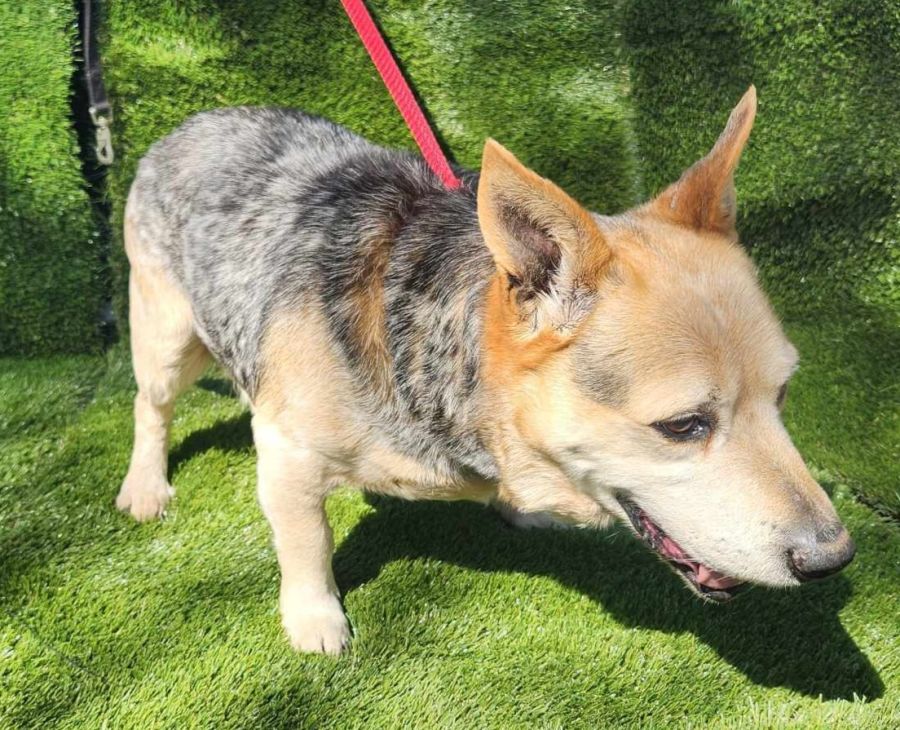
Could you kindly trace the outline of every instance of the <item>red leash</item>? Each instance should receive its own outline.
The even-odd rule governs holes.
[[[431,169],[443,182],[448,189],[460,188],[461,183],[452,170],[430,126],[372,17],[362,0],[341,0],[344,8],[420,149],[425,160]]]

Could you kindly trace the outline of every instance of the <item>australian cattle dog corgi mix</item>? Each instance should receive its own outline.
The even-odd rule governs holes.
[[[674,568],[696,595],[725,602],[746,582],[785,587],[836,572],[851,560],[855,548],[824,491],[811,476],[781,423],[780,412],[798,357],[760,288],[754,266],[736,239],[733,174],[755,118],[756,92],[748,89],[712,150],[654,200],[612,218],[590,212],[491,139],[485,143],[481,173],[462,173],[462,188],[448,191],[417,155],[381,148],[328,121],[286,108],[233,108],[200,113],[153,147],[140,164],[125,210],[125,244],[130,262],[131,341],[136,382],[134,453],[116,504],[140,521],[160,517],[173,492],[167,480],[167,436],[176,398],[215,358],[229,373],[252,406],[260,504],[271,525],[281,573],[280,612],[290,642],[299,650],[338,654],[351,636],[331,569],[332,539],[323,504],[329,491],[342,483],[409,499],[469,499],[493,504],[515,525],[565,523],[601,527],[618,518]]]

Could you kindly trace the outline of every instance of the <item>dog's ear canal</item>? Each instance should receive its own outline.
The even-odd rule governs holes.
[[[683,173],[679,180],[664,190],[649,206],[657,214],[676,223],[697,229],[735,237],[736,199],[733,175],[750,134],[756,114],[757,100],[755,87],[751,86],[731,113],[725,128],[710,152],[703,158]]]
[[[589,213],[557,186],[524,166],[508,150],[490,138],[485,144],[478,190],[478,218],[485,242],[500,270],[505,273],[520,305],[533,308],[539,295],[553,293],[553,298],[565,304],[571,297],[584,294],[595,287],[609,258],[609,251],[595,222]],[[556,322],[557,327],[572,323]]]

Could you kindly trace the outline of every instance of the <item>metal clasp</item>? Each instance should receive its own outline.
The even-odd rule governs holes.
[[[96,129],[95,138],[95,151],[97,160],[100,164],[108,166],[114,162],[115,157],[112,142],[110,125],[113,117],[111,109],[99,110],[92,106],[89,110],[90,117]]]

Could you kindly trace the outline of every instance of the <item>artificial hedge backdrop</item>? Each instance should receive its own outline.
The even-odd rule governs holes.
[[[27,0],[23,2],[0,2],[0,354],[30,354],[86,350],[98,347],[98,321],[105,292],[100,264],[101,252],[82,175],[75,134],[70,117],[70,84],[74,68],[73,56],[77,35],[75,11],[71,0]]]
[[[757,124],[739,170],[740,228],[817,385],[791,411],[798,446],[814,460],[840,473],[860,443],[871,443],[870,457],[853,467],[863,495],[892,514],[900,514],[896,469],[900,448],[900,280],[900,4],[893,0],[789,0],[718,1],[455,0],[369,0],[371,7],[452,155],[463,165],[477,167],[484,137],[495,136],[535,169],[560,183],[591,208],[604,212],[619,211],[659,190],[708,149],[749,82],[757,85],[760,102]],[[118,0],[100,4],[102,52],[107,84],[115,108],[114,143],[118,159],[105,182],[112,209],[111,284],[96,269],[103,256],[95,239],[67,109],[75,12],[67,1],[25,0],[0,6],[0,99],[10,99],[0,119],[0,354],[94,348],[102,297],[112,297],[124,332],[127,269],[119,233],[124,202],[137,162],[150,145],[197,110],[236,104],[283,104],[325,115],[387,145],[412,147],[413,142],[337,1]]]
[[[894,0],[764,0],[751,2],[636,0],[621,2],[482,0],[478,2],[375,0],[369,3],[452,154],[459,163],[477,168],[484,137],[495,136],[541,173],[562,184],[586,204],[605,212],[617,211],[662,188],[710,147],[732,106],[752,81],[761,99],[758,123],[738,178],[743,230],[786,312],[810,314],[820,310],[894,310],[900,305],[900,124],[896,112],[900,91],[900,5]],[[387,145],[412,146],[411,140],[337,0],[240,2],[119,0],[107,6],[104,55],[118,113],[117,138],[121,161],[112,174],[111,196],[120,211],[136,162],[147,147],[198,109],[234,104],[280,104],[297,106],[329,117]]]
[[[477,166],[484,137],[496,136],[536,169],[567,187],[586,204],[603,211],[617,211],[660,189],[708,147],[730,107],[752,80],[759,89],[761,114],[738,178],[743,232],[787,314],[809,314],[853,310],[895,325],[900,297],[900,126],[896,111],[900,90],[900,5],[892,0],[692,2],[431,1],[373,0],[370,4],[452,153],[461,164]],[[387,145],[412,146],[408,135],[336,0],[237,2],[120,0],[101,4],[103,55],[117,116],[115,141],[119,159],[110,176],[109,194],[118,216],[137,161],[149,145],[197,110],[230,104],[282,104],[298,106],[333,118]],[[84,349],[95,345],[103,282],[99,248],[83,186],[69,107],[76,34],[74,4],[60,0],[29,0],[0,7],[0,94],[5,102],[0,127],[0,353]],[[117,293],[123,292],[124,268],[118,240],[113,249]]]

